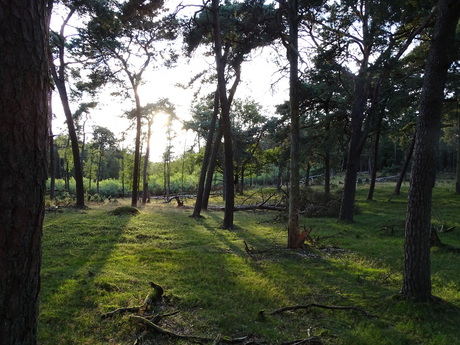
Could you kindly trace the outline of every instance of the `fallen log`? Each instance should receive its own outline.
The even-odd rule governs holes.
[[[261,210],[265,210],[282,211],[286,210],[286,208],[282,206],[270,205],[258,204],[256,205],[244,205],[236,206],[234,207],[234,211],[244,211]],[[208,210],[213,210],[222,211],[226,210],[224,206],[216,206],[214,207],[208,207]]]

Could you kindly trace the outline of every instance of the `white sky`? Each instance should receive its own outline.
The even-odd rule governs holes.
[[[196,53],[190,63],[180,63],[173,69],[165,69],[146,73],[144,79],[146,83],[139,88],[141,104],[153,103],[162,98],[168,98],[176,107],[176,115],[183,120],[191,119],[190,109],[195,88],[186,90],[176,86],[177,83],[187,84],[192,77],[203,69],[215,68],[213,57],[205,57]],[[243,98],[250,97],[265,107],[266,114],[270,115],[274,113],[274,106],[281,103],[288,98],[288,88],[286,79],[279,81],[273,90],[272,84],[280,79],[280,74],[276,72],[276,66],[269,62],[271,49],[266,48],[255,56],[254,60],[243,63],[240,83],[237,89],[235,98]],[[122,117],[123,113],[134,108],[134,99],[122,100],[110,96],[110,89],[106,88],[100,92],[98,107],[90,112],[91,119],[86,126],[87,138],[91,139],[92,126],[97,125],[109,128],[117,137],[121,138],[121,132],[126,131],[130,125],[129,121]],[[161,161],[167,143],[164,125],[164,117],[159,116],[152,126],[151,161]],[[176,157],[182,154],[184,148],[189,149],[195,141],[195,134],[189,131],[185,136],[185,131],[181,130],[181,125],[177,122],[174,127],[178,137],[173,141],[174,147],[173,151]],[[59,97],[57,91],[53,96],[53,111],[57,118],[53,122],[53,134],[68,133]],[[124,146],[133,148],[134,128],[128,132],[128,138]],[[72,113],[77,109],[79,103],[71,104]],[[208,93],[215,89],[215,85],[209,85]]]

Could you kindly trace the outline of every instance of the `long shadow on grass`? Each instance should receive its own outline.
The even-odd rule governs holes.
[[[41,304],[39,321],[42,325],[40,338],[45,339],[46,343],[52,343],[57,340],[61,343],[71,342],[72,327],[81,332],[77,320],[87,310],[95,308],[95,299],[89,291],[99,290],[101,294],[109,292],[117,287],[108,283],[101,283],[94,288],[95,281],[98,277],[117,243],[131,216],[127,215],[119,216],[110,215],[99,211],[89,210],[85,212],[70,211],[60,214],[47,215],[44,226],[43,247],[42,276]]]
[[[396,288],[380,272],[372,272],[348,262],[346,257],[322,255],[321,257],[308,255],[304,252],[290,251],[282,249],[271,251],[257,257],[251,257],[245,252],[243,240],[256,247],[266,248],[274,245],[265,236],[254,231],[240,227],[230,231],[219,228],[221,217],[211,212],[197,223],[202,226],[186,234],[196,240],[197,236],[204,239],[203,252],[195,252],[195,260],[186,262],[177,267],[175,274],[181,277],[181,284],[188,286],[189,290],[185,300],[189,307],[199,308],[203,318],[212,324],[214,332],[237,336],[247,333],[257,334],[269,339],[287,341],[307,335],[307,329],[311,328],[312,334],[334,337],[338,335],[356,344],[375,343],[376,336],[382,339],[381,344],[406,343],[408,338],[394,328],[391,321],[383,321],[360,312],[312,310],[279,316],[269,316],[262,322],[256,320],[258,313],[262,310],[270,311],[284,306],[314,303],[330,305],[341,305],[371,308],[367,313],[378,314],[383,297],[393,294]],[[209,251],[211,246],[221,250]],[[363,331],[372,328],[372,332]]]

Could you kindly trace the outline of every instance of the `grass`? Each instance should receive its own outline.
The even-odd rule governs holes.
[[[432,248],[432,271],[433,293],[442,300],[432,304],[413,304],[397,298],[401,283],[404,220],[407,191],[397,197],[391,197],[392,187],[378,185],[374,201],[365,201],[366,188],[358,188],[357,201],[360,211],[353,224],[343,224],[332,218],[301,218],[301,225],[313,228],[313,237],[318,239],[317,248],[301,251],[285,251],[286,224],[274,221],[278,213],[264,212],[236,212],[235,217],[236,229],[231,231],[220,229],[223,213],[208,211],[200,221],[190,218],[191,210],[157,202],[140,209],[140,213],[115,215],[109,212],[124,204],[91,205],[85,212],[66,209],[63,213],[48,213],[44,221],[41,305],[39,321],[39,344],[132,344],[139,338],[138,344],[186,344],[186,340],[175,340],[161,336],[142,336],[142,327],[123,315],[101,320],[100,315],[120,307],[140,306],[150,290],[148,282],[153,281],[163,286],[170,301],[158,311],[165,313],[178,310],[178,314],[164,319],[162,326],[177,333],[215,338],[219,335],[233,337],[251,335],[254,341],[276,344],[314,336],[324,344],[454,344],[458,341],[460,317],[460,301],[458,265],[459,254],[442,248]],[[452,232],[440,234],[441,240],[451,246],[460,247],[459,213],[460,198],[453,193],[453,185],[446,183],[435,188],[433,221],[458,227]],[[269,312],[283,306],[311,304],[354,306],[366,312],[314,308],[270,316]],[[245,250],[244,241],[256,249],[276,249],[249,256]],[[265,310],[266,319],[257,318],[260,310]],[[321,251],[319,246],[340,249]]]

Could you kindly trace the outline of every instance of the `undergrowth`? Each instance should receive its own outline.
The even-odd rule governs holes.
[[[313,337],[323,344],[456,344],[458,336],[460,298],[458,267],[459,253],[445,248],[432,248],[432,272],[433,292],[438,298],[433,304],[413,304],[400,299],[398,293],[401,283],[405,210],[407,191],[400,196],[391,196],[391,187],[378,187],[373,201],[365,201],[366,188],[358,188],[357,203],[360,210],[352,224],[339,223],[335,218],[301,218],[301,225],[312,229],[313,244],[298,251],[286,251],[286,223],[276,221],[278,212],[235,212],[235,229],[230,231],[221,229],[223,213],[216,211],[205,211],[203,219],[190,218],[192,210],[157,201],[142,208],[135,218],[130,214],[114,215],[108,212],[123,204],[91,205],[85,212],[71,209],[46,215],[44,228],[41,302],[39,322],[39,344],[188,344],[192,341],[144,332],[145,328],[124,314],[102,319],[100,315],[122,307],[140,306],[150,291],[149,282],[153,281],[164,288],[166,299],[155,311],[160,314],[179,313],[163,318],[161,326],[177,334],[203,336],[223,339],[250,336],[246,342],[280,344]],[[458,227],[460,221],[457,217],[460,201],[449,186],[435,188],[433,221]],[[331,310],[315,307],[273,315],[270,311],[287,306],[313,304],[328,306],[354,306],[353,310]],[[460,247],[460,229],[440,234],[441,241],[453,247]],[[211,203],[218,204],[222,201],[217,197]],[[184,204],[192,205],[194,200],[190,199]],[[245,243],[254,251],[248,253]],[[251,192],[240,198],[245,201]]]

